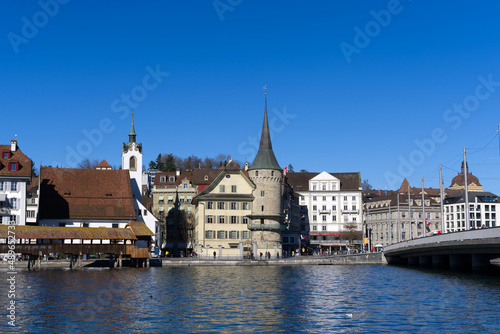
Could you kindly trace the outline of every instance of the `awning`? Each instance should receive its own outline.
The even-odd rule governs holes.
[[[310,234],[310,236],[319,236],[319,234]]]
[[[168,196],[168,200],[173,200],[173,196]]]
[[[159,196],[159,201],[164,201],[164,196]]]
[[[163,212],[164,211],[164,207],[162,206],[160,207],[159,208],[159,212]]]

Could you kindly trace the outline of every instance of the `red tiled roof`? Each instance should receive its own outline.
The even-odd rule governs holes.
[[[109,163],[104,159],[95,167],[98,168],[112,168],[110,164],[109,166]]]
[[[16,151],[12,153],[11,151],[11,145],[0,145],[0,176],[6,176],[27,177],[31,177],[32,161],[17,147]],[[18,171],[9,171],[8,166],[9,162],[18,162]],[[3,152],[11,152],[11,155],[11,158],[3,158]]]
[[[98,219],[111,220],[136,219],[136,212],[134,206],[129,174],[128,170],[102,170],[41,167],[40,172],[41,183],[40,188],[40,204],[39,209],[40,219]]]
[[[155,174],[155,178],[154,185],[158,186],[179,185],[181,184],[184,179],[191,181],[193,172],[180,172],[180,175],[176,175],[177,172],[161,172]],[[172,176],[176,177],[174,182],[170,182],[169,179]],[[161,177],[165,175],[165,182],[161,182]]]

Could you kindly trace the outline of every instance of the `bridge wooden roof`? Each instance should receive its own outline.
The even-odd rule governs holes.
[[[134,222],[129,222],[126,226],[126,227],[131,229],[133,232],[135,236],[154,236],[155,234],[147,227],[145,223],[138,221],[132,221]]]
[[[136,236],[133,228],[96,228],[74,227],[59,227],[37,226],[13,225],[0,225],[0,238],[4,238],[6,239],[10,236],[15,236],[16,239],[72,239],[117,240],[137,240]],[[16,227],[10,229],[8,227]]]

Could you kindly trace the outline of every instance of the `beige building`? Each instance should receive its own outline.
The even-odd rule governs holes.
[[[424,188],[424,196],[422,201],[422,188],[410,188],[408,181],[405,178],[399,190],[386,195],[371,198],[368,202],[364,203],[364,209],[363,211],[366,237],[370,240],[370,247],[385,246],[399,242],[421,237],[433,231],[441,229],[441,208],[439,197],[438,189]]]
[[[251,250],[251,234],[248,228],[249,219],[248,217],[251,213],[254,198],[252,194],[255,186],[249,179],[245,172],[240,169],[237,164],[231,161],[220,173],[214,181],[194,198],[193,203],[196,207],[195,215],[196,219],[195,238],[196,251],[200,257],[213,257],[215,252],[217,258],[243,257]]]

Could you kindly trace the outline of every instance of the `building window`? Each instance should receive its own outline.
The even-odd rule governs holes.
[[[347,196],[344,196],[344,201],[347,201]]]
[[[242,231],[241,234],[241,238],[244,239],[249,239],[249,231]]]
[[[356,209],[356,205],[353,205],[352,208],[353,211],[357,210]]]
[[[352,196],[352,200],[355,201],[356,199],[356,197],[354,196]]]
[[[300,200],[303,201],[305,200],[305,197],[304,196],[300,196]]]
[[[221,215],[223,216],[219,216],[219,224],[225,224],[225,216]]]
[[[332,201],[336,201],[336,196],[332,196]]]
[[[112,226],[112,228],[119,228],[119,224],[117,223],[113,223]]]
[[[132,171],[136,171],[137,169],[137,164],[136,157],[132,156],[131,158],[130,156],[129,163],[129,169]]]
[[[36,211],[30,210],[28,211],[27,212],[27,217],[30,218],[35,218],[35,212]]]
[[[258,176],[258,171],[257,172],[256,170],[255,175]]]
[[[227,237],[227,231],[217,231],[217,239],[226,239]]]
[[[220,193],[224,193],[225,191],[225,185],[220,185],[219,187],[219,191]]]
[[[11,152],[7,151],[6,151],[2,153],[2,158],[7,159],[9,159],[11,156]]]
[[[313,185],[313,189],[315,192],[316,188],[316,185]]]
[[[175,176],[169,176],[169,181],[170,183],[174,183],[175,181]]]
[[[88,228],[89,227],[89,223],[82,223],[82,227],[87,227]]]
[[[229,234],[229,239],[239,239],[239,231],[230,231]]]
[[[313,221],[317,221],[317,215],[313,215]]]
[[[336,221],[336,216],[332,216],[332,221]]]
[[[313,201],[316,201],[317,200],[317,196],[313,196]]]
[[[313,205],[313,211],[317,211],[317,206],[315,205]]]
[[[11,191],[15,191],[19,190],[17,188],[17,182],[11,182]]]
[[[348,206],[347,205],[343,205],[345,206],[343,207],[346,212],[348,210]]]
[[[326,205],[323,205],[322,208],[323,212],[324,211],[328,210],[326,209]]]
[[[332,207],[332,211],[336,211],[336,205],[333,205]]]
[[[322,231],[326,231],[327,230],[326,226],[322,226]]]
[[[248,210],[249,208],[248,202],[243,202],[242,205],[242,210]]]
[[[225,202],[217,202],[218,208],[218,209],[223,210],[225,209]]]
[[[327,216],[325,215],[322,216],[322,221],[326,222],[327,218]]]
[[[324,201],[326,201],[326,196],[323,196],[322,199]]]
[[[164,176],[160,176],[160,183],[162,183],[166,182],[166,177]]]
[[[243,217],[242,222],[244,224],[248,224],[248,217]]]
[[[261,197],[265,197],[265,191],[261,191]]]
[[[208,215],[207,218],[207,222],[208,224],[212,224],[213,222],[213,216],[212,215]]]
[[[317,229],[317,227],[315,224],[312,229],[314,231],[318,230]]]
[[[183,187],[185,189],[189,188],[188,187],[188,184],[184,184]]]
[[[0,181],[0,191],[4,191],[4,181]]]
[[[237,203],[235,202],[230,202],[230,209],[233,210],[237,210]]]
[[[328,190],[326,189],[326,185],[323,185],[322,188],[323,192],[324,191]]]
[[[213,209],[213,202],[212,201],[208,201],[207,204],[207,209]]]
[[[18,171],[18,162],[9,162],[8,165],[8,170],[11,171]]]
[[[271,171],[271,176],[274,176],[274,171]]]
[[[232,185],[231,187],[231,191],[232,193],[236,193],[237,191],[237,186],[236,185]]]
[[[209,230],[205,231],[205,238],[208,239],[214,239],[214,236],[215,234],[213,230]]]
[[[264,206],[262,205],[261,207],[261,211],[264,211]]]
[[[236,224],[238,223],[237,216],[230,216],[230,223],[232,224]]]

